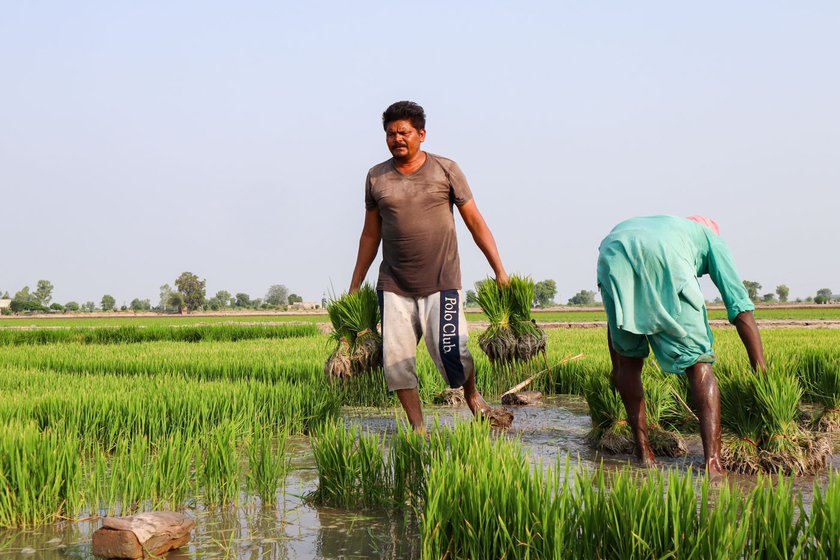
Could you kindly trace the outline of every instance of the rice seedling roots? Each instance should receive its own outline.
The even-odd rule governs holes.
[[[677,457],[685,456],[689,450],[683,437],[678,433],[666,430],[658,426],[651,426],[648,430],[647,434],[650,447],[654,454],[658,456]]]

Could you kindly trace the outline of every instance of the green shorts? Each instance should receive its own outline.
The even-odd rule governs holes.
[[[680,315],[675,318],[687,333],[686,337],[676,337],[663,332],[652,334],[639,334],[620,329],[616,323],[615,305],[611,297],[602,290],[602,297],[607,315],[609,331],[613,349],[623,357],[646,358],[652,349],[661,369],[666,372],[685,375],[685,369],[697,363],[714,363],[716,359],[713,349],[714,337],[708,322],[705,305],[699,310],[686,302],[681,307]]]

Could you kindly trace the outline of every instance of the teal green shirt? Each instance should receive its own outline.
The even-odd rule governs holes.
[[[634,218],[619,223],[601,243],[597,271],[599,288],[614,300],[616,309],[616,323],[619,328],[634,333],[648,335],[664,332],[676,337],[687,336],[679,321],[682,305],[690,305],[698,310],[705,308],[703,295],[697,278],[707,273],[720,292],[731,322],[742,312],[755,309],[737,271],[728,245],[712,231],[699,223],[680,217],[664,215]]]

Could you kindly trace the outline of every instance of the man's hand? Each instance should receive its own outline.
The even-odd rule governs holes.
[[[496,282],[499,287],[506,287],[509,283],[509,279],[507,273],[503,270],[496,274]]]

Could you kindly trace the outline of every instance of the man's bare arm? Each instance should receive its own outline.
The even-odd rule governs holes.
[[[476,244],[483,253],[494,272],[498,284],[505,285],[508,283],[508,277],[500,258],[495,240],[483,217],[477,208],[474,198],[463,205],[458,207],[460,213]]]
[[[381,238],[381,217],[378,209],[366,210],[363,228],[360,238],[356,262],[351,281],[349,290],[351,293],[358,290],[367,273],[369,268],[377,254]]]
[[[750,362],[751,367],[755,372],[758,369],[765,372],[766,368],[761,337],[752,311],[746,311],[737,315],[734,322],[740,338],[746,349]]]

